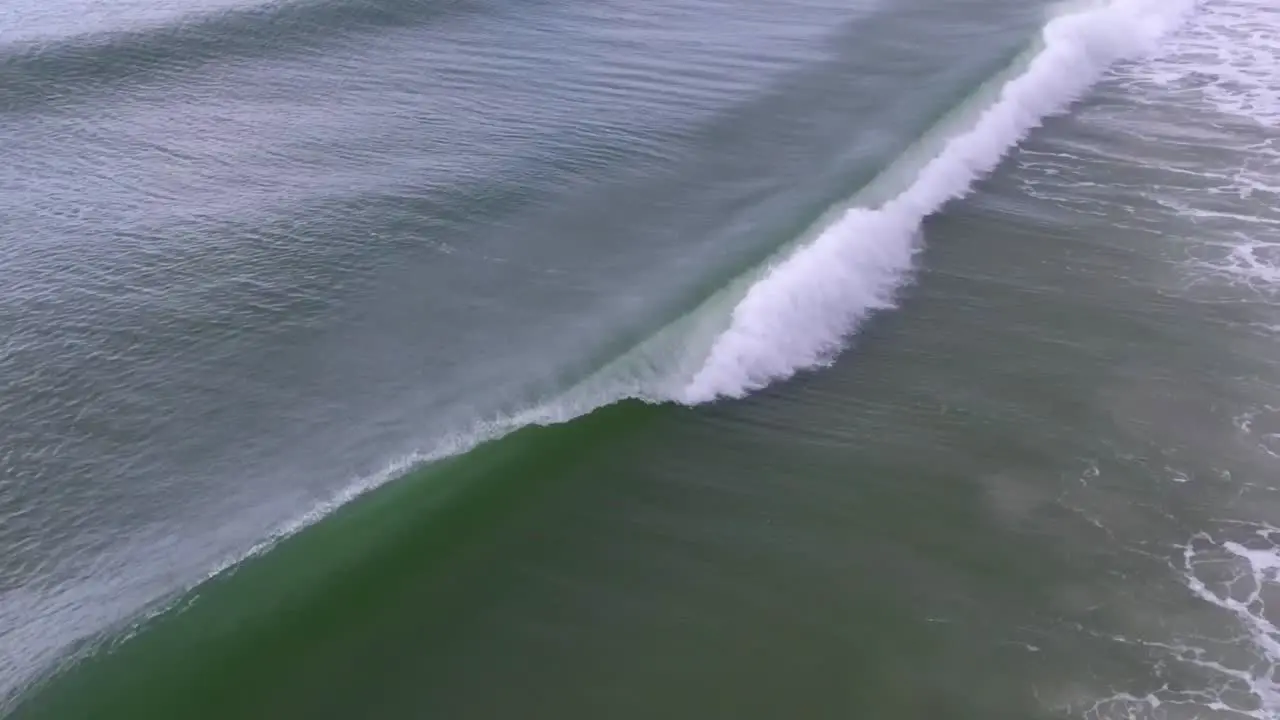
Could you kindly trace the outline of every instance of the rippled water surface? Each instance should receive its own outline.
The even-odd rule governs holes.
[[[1112,0],[1064,4],[979,0],[834,1],[308,0],[277,2],[22,1],[0,11],[0,712],[19,718],[555,717],[1272,718],[1280,715],[1280,157],[1280,10],[1267,0]]]

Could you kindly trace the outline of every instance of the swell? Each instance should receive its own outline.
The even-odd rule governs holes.
[[[149,28],[68,37],[49,43],[0,46],[0,111],[12,112],[81,101],[123,83],[140,83],[156,76],[173,76],[211,62],[240,58],[257,58],[319,51],[339,38],[373,34],[385,29],[415,26],[484,11],[491,0],[288,0],[177,20]]]
[[[506,494],[550,482],[585,454],[604,451],[610,440],[642,420],[673,409],[640,405],[697,404],[740,395],[834,359],[866,316],[889,306],[910,273],[922,221],[965,193],[1046,116],[1067,110],[1112,64],[1146,50],[1195,6],[1191,1],[1117,0],[1061,16],[1047,23],[1040,42],[958,108],[846,206],[836,209],[770,262],[733,280],[696,308],[605,366],[552,402],[481,425],[359,483],[286,526],[234,565],[234,572],[218,572],[179,602],[180,611],[166,612],[125,633],[129,638],[105,651],[86,646],[87,659],[52,680],[53,686],[28,695],[15,711],[17,717],[77,717],[96,707],[95,717],[242,715],[227,705],[256,699],[268,703],[281,675],[339,633],[354,633],[378,616],[381,588],[411,582],[413,561],[454,546],[449,517],[472,518],[462,524],[476,532],[497,516],[483,508],[504,507]],[[368,577],[390,567],[387,583]],[[374,494],[366,492],[404,475]],[[429,464],[404,476],[406,468]]]

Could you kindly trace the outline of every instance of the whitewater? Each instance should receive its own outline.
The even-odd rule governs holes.
[[[874,311],[892,307],[895,294],[908,277],[922,222],[950,202],[967,194],[978,179],[995,169],[1007,151],[1050,116],[1067,110],[1115,63],[1156,51],[1158,41],[1187,19],[1196,4],[1189,0],[1165,2],[1121,1],[1070,10],[1048,22],[1026,68],[1001,88],[993,102],[980,112],[970,129],[946,141],[940,152],[925,164],[905,191],[875,209],[851,207],[811,244],[800,249],[768,271],[733,310],[731,326],[716,340],[703,367],[675,399],[694,405],[720,396],[739,397],[797,372],[830,363],[862,320]]]

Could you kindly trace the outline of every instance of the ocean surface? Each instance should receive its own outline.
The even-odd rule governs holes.
[[[1280,717],[1280,4],[1273,0],[273,0],[8,0],[0,10],[0,717],[17,718],[735,718],[1207,720]]]

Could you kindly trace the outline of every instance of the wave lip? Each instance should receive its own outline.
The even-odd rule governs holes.
[[[806,369],[826,365],[843,349],[861,321],[875,311],[892,307],[898,289],[909,279],[922,221],[953,200],[967,195],[976,181],[994,170],[1006,153],[1047,117],[1064,112],[1116,63],[1148,53],[1196,9],[1198,0],[1114,0],[1074,6],[1046,23],[1037,46],[1018,63],[1025,68],[1001,87],[996,97],[970,121],[969,129],[953,137],[921,168],[905,190],[876,208],[852,207],[821,231],[814,240],[769,269],[734,308],[729,326],[714,342],[703,365],[673,399],[694,405],[721,397],[739,397]]]

